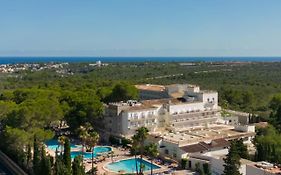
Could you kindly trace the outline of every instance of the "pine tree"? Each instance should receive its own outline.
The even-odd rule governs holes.
[[[199,162],[198,161],[195,165],[195,171],[200,175],[205,175],[202,169],[201,170],[201,166]]]
[[[276,149],[275,144],[269,144],[270,150],[268,158],[269,163],[270,162],[276,162],[277,161],[276,158],[276,154],[279,154],[277,153],[276,153]]]
[[[70,142],[68,138],[65,139],[64,147],[63,162],[67,171],[66,173],[69,174],[71,174],[71,159],[70,146]]]
[[[73,163],[72,164],[72,175],[85,175],[85,170],[83,165],[82,156],[76,156],[74,159]]]
[[[241,158],[248,159],[249,157],[247,146],[245,145],[244,144],[242,139],[240,139],[235,142],[238,153]]]
[[[56,154],[55,164],[54,169],[54,175],[65,175],[67,172],[66,168],[62,160],[62,157]]]
[[[46,156],[46,154],[44,146],[42,146],[41,153],[40,169],[40,175],[51,175],[51,164],[49,156]]]
[[[266,153],[264,148],[265,146],[261,144],[257,144],[256,147],[256,151],[257,149],[256,154],[255,156],[257,161],[267,160],[266,159]]]
[[[31,149],[32,149],[30,144],[28,144],[27,149],[26,155],[27,159],[26,164],[26,168],[30,170],[30,166],[32,159],[32,154]]]
[[[224,170],[223,175],[241,175],[239,171],[240,165],[240,157],[238,153],[237,147],[235,142],[231,142],[231,147],[230,145],[229,151],[225,159],[224,160],[225,164],[224,165]]]
[[[46,168],[46,173],[44,174],[49,175],[53,174],[52,173],[51,156],[50,158],[50,156],[47,156],[45,160],[45,168],[46,166],[45,170]]]
[[[40,156],[39,143],[36,137],[37,136],[34,136],[34,140],[33,153],[33,172],[35,175],[40,174]]]
[[[205,175],[211,175],[210,168],[208,163],[204,163],[203,166],[203,171]]]

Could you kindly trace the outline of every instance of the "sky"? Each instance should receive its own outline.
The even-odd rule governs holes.
[[[0,0],[0,56],[199,56],[281,56],[281,0],[275,0]]]

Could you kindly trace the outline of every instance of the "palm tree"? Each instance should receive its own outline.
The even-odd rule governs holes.
[[[94,148],[97,144],[99,140],[99,138],[100,138],[98,133],[93,131],[94,132],[90,132],[87,138],[86,145],[90,147],[92,150],[91,149],[92,153],[92,163],[91,161],[92,165],[92,170],[95,169],[94,168],[93,164],[94,152]],[[93,170],[92,173],[92,175],[94,175],[94,171]]]
[[[145,127],[141,127],[139,128],[138,128],[135,135],[136,135],[136,138],[139,143],[140,147],[140,160],[141,158],[140,162],[141,160],[140,165],[140,174],[143,174],[143,169],[142,165],[143,161],[144,145],[144,141],[145,141],[148,135],[149,130]]]
[[[84,126],[84,127],[86,130],[88,132],[92,130],[93,130],[93,129],[92,125],[88,122],[86,122]]]
[[[151,144],[147,146],[146,147],[145,149],[147,154],[150,156],[151,160],[151,175],[153,174],[153,157],[154,159],[157,155],[158,157],[159,151],[158,153],[157,145],[153,143],[154,144]]]
[[[115,151],[111,151],[110,154],[112,162],[113,162],[114,152]]]
[[[92,168],[89,172],[88,170],[87,174],[97,175],[98,170],[97,167]]]
[[[60,146],[61,150],[61,154],[60,152],[61,155],[63,151],[63,145],[64,147],[66,137],[64,136],[59,136],[58,138],[58,142]]]
[[[137,135],[134,135],[132,138],[132,142],[133,140],[131,150],[131,154],[134,154],[135,160],[136,175],[137,173],[138,175],[138,170],[137,155],[140,145],[139,143],[139,139]]]
[[[81,139],[82,143],[82,158],[84,158],[84,154],[83,156],[84,152],[84,149],[88,135],[88,133],[85,127],[84,126],[80,126],[79,131],[79,138]]]

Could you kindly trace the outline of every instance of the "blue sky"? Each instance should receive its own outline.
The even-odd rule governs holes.
[[[281,56],[281,0],[275,0],[0,0],[0,56],[118,56]]]

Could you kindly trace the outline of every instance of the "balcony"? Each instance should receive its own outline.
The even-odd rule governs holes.
[[[206,123],[215,122],[217,121],[217,118],[208,118],[206,119],[194,120],[190,120],[175,122],[173,122],[173,126],[176,127],[180,127],[193,126],[197,126],[202,125]]]
[[[217,117],[216,116],[217,111],[211,111],[209,112],[192,113],[186,113],[177,115],[173,115],[171,116],[171,120],[175,120],[188,119],[196,118],[205,117],[205,118],[208,117],[213,116]]]
[[[154,115],[146,115],[148,116],[135,117],[129,118],[128,121],[142,121],[150,119],[155,119],[158,117]]]

